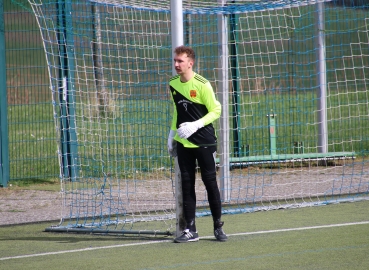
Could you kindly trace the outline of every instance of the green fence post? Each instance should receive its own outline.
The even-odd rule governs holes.
[[[237,158],[245,154],[241,154],[242,150],[241,141],[242,141],[241,134],[241,122],[240,113],[241,109],[240,106],[241,102],[240,91],[240,83],[239,85],[240,75],[239,68],[237,47],[238,37],[238,15],[234,14],[229,15],[230,25],[230,58],[232,81],[232,99],[233,107],[232,105],[233,113],[232,111],[233,121],[233,139],[234,143],[233,148],[234,156]]]
[[[6,65],[5,56],[6,58],[5,49],[5,29],[4,16],[3,1],[0,1],[0,186],[7,187],[9,176],[9,161],[8,130],[7,107],[7,100],[6,77]]]
[[[272,111],[267,115],[268,119],[269,137],[270,155],[276,155],[276,129],[275,118],[276,114]]]
[[[74,60],[73,37],[72,12],[72,2],[69,0],[59,0],[57,4],[58,20],[58,41],[60,54],[59,73],[59,92],[60,114],[61,149],[63,173],[64,178],[67,178],[71,181],[75,181],[78,176],[79,170],[78,149],[76,129],[75,94],[74,76],[75,66]]]

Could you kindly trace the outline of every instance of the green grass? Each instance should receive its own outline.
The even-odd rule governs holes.
[[[42,231],[51,224],[45,223],[2,227],[0,231],[0,265],[5,269],[170,269],[317,269],[345,270],[350,269],[369,269],[369,236],[368,232],[369,228],[367,212],[369,201],[358,202],[297,209],[281,210],[234,215],[224,215],[225,230],[229,236],[229,241],[224,243],[214,241],[211,228],[211,217],[198,218],[197,223],[200,239],[199,243],[175,244],[167,237],[109,236],[98,235],[47,233]],[[344,226],[344,224],[366,222],[367,223]],[[16,258],[7,258],[25,255],[30,257]]]
[[[11,181],[7,188],[9,190],[34,190],[53,191],[60,192],[61,187],[60,184],[60,179],[56,178],[43,179],[33,178],[29,178],[31,179],[23,180],[25,179]]]
[[[42,181],[58,177],[59,166],[57,158],[57,144],[54,120],[52,118],[52,104],[47,104],[28,105],[26,110],[25,106],[9,106],[8,112],[9,126],[8,124],[9,142],[10,174],[12,179],[10,182],[22,180],[22,181],[32,183],[38,179]]]

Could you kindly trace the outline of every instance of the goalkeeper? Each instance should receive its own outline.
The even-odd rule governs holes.
[[[216,178],[216,167],[215,160],[217,140],[214,128],[212,122],[219,118],[221,113],[221,104],[217,101],[211,85],[208,80],[193,71],[193,67],[195,60],[195,53],[191,47],[180,46],[174,49],[174,65],[177,75],[171,78],[169,82],[170,90],[174,106],[174,112],[171,127],[168,138],[168,151],[171,156],[178,156],[178,162],[181,174],[183,201],[183,210],[186,223],[186,227],[180,236],[174,239],[174,242],[181,243],[195,241],[199,240],[195,222],[196,200],[195,185],[196,159],[201,171],[202,180],[206,188],[211,212],[213,218],[214,234],[218,241],[226,241],[227,237],[222,228],[224,222],[221,221],[221,205],[220,194]]]

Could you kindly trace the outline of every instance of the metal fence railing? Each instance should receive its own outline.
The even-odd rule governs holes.
[[[6,89],[8,109],[8,138],[9,160],[10,165],[9,176],[9,181],[42,181],[59,177],[59,168],[56,151],[55,132],[46,60],[38,26],[35,17],[27,0],[4,0],[3,7],[3,12],[4,24],[6,60]]]

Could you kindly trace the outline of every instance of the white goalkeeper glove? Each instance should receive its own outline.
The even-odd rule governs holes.
[[[181,124],[177,130],[177,133],[181,139],[186,139],[196,132],[199,129],[205,126],[202,120],[200,118],[199,120],[192,122],[185,122]]]
[[[177,143],[174,139],[176,132],[177,131],[171,130],[170,131],[168,137],[168,144],[167,142],[168,153],[170,156],[175,157],[177,156]]]

